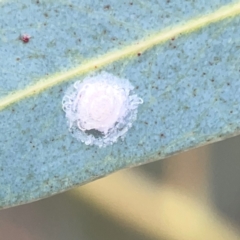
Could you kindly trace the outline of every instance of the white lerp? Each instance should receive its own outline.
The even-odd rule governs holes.
[[[143,100],[135,94],[131,95],[134,88],[128,80],[119,78],[109,73],[103,72],[93,77],[87,77],[82,82],[78,81],[68,88],[63,98],[62,105],[67,117],[69,129],[73,136],[78,140],[83,142],[88,145],[95,145],[102,147],[109,145],[117,141],[120,136],[123,139],[126,133],[136,119],[137,117],[137,111],[138,105],[143,103]]]

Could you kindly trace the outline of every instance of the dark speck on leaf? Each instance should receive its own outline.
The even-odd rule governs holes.
[[[105,11],[106,10],[109,10],[110,9],[110,5],[108,5],[104,6]]]

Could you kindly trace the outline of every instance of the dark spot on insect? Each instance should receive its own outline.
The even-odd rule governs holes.
[[[139,89],[139,86],[136,86],[135,89]]]
[[[144,122],[145,125],[148,125],[148,122]]]
[[[43,14],[45,15],[43,16],[48,17],[48,14],[46,13]]]
[[[227,85],[230,86],[230,83],[228,81]]]
[[[214,64],[212,62],[208,62],[210,63],[208,64],[212,66]]]
[[[81,42],[81,39],[79,37],[78,41]]]
[[[12,112],[15,112],[15,109],[13,107]]]
[[[205,71],[204,73],[203,71],[202,76],[206,75]]]
[[[21,58],[16,58],[16,61],[19,61],[20,59]]]
[[[133,2],[131,2],[128,4],[132,6],[133,4]]]
[[[110,5],[105,5],[104,8],[105,10],[109,10],[110,9]]]
[[[70,3],[69,7],[72,8],[73,7]]]
[[[112,38],[113,41],[117,40],[115,39],[117,38]]]
[[[230,113],[232,114],[233,112],[231,109]]]
[[[139,53],[136,55],[141,56],[141,53]]]
[[[37,0],[36,3],[37,4],[41,3]]]
[[[170,3],[170,0],[168,0],[165,2]]]
[[[161,138],[164,138],[165,136],[162,132],[160,135]]]
[[[44,26],[48,25],[46,24],[48,23],[44,23]]]
[[[174,50],[176,47],[177,46],[173,46]]]
[[[176,40],[175,39],[175,37],[171,38],[172,41]]]
[[[211,82],[214,82],[214,78],[213,79],[212,77]]]
[[[92,130],[86,130],[86,132],[85,130],[86,134],[94,136],[96,138],[100,138],[104,137],[104,133],[101,132],[95,129],[90,129]]]
[[[31,36],[27,34],[23,34],[20,36],[20,40],[24,43],[28,43],[30,40]]]
[[[104,29],[103,34],[106,34],[106,30],[105,31]]]

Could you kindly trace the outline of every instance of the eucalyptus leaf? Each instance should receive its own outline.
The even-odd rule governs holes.
[[[34,0],[0,0],[0,132],[0,207],[4,208],[40,199],[66,190],[76,185],[83,184],[121,169],[161,159],[179,152],[238,134],[240,127],[240,106],[239,102],[240,88],[240,3],[226,0],[198,1],[157,0],[107,1],[98,0],[94,1],[64,0],[60,1]],[[104,148],[86,145],[74,139],[68,130],[65,114],[62,109],[62,99],[67,88],[76,81],[81,81],[87,76],[93,76],[102,72],[102,70],[120,78],[128,79],[135,88],[136,94],[145,101],[139,108],[137,119],[127,133],[125,139]]]

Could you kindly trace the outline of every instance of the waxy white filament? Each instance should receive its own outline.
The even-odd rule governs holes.
[[[119,78],[111,74],[104,72],[93,77],[87,77],[82,82],[78,81],[74,84],[70,86],[65,95],[62,102],[63,108],[66,114],[70,131],[76,139],[81,141],[88,145],[97,145],[101,147],[109,145],[117,141],[120,136],[123,139],[126,133],[136,118],[138,105],[143,103],[143,100],[135,95],[130,95],[134,88],[128,80]]]

